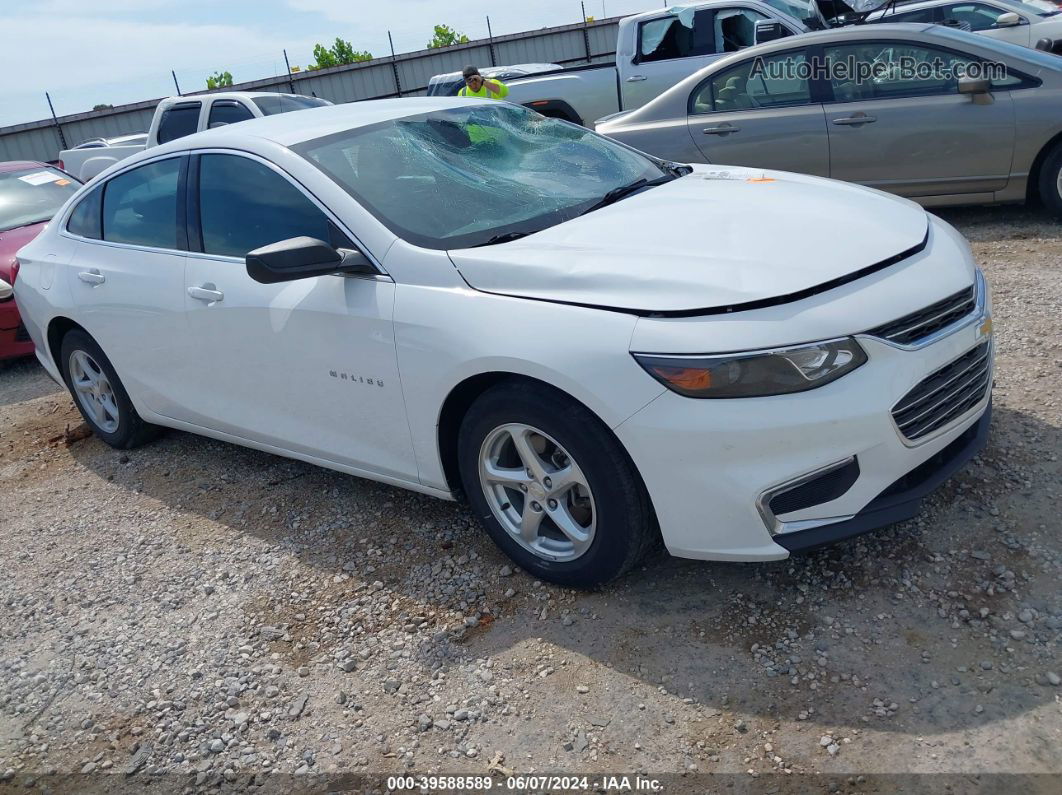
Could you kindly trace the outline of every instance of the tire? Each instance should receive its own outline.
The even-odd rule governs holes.
[[[1062,143],[1057,143],[1048,154],[1040,170],[1038,185],[1038,193],[1045,207],[1055,216],[1062,216]]]
[[[629,456],[607,427],[586,408],[563,393],[543,385],[510,381],[492,388],[476,399],[463,419],[458,438],[458,462],[464,491],[480,522],[501,550],[536,578],[571,587],[588,588],[611,581],[633,568],[660,537],[648,493]],[[539,522],[534,541],[521,532],[528,517]],[[539,468],[535,477],[527,475],[526,455],[535,456]],[[522,456],[517,450],[517,437],[528,441]],[[576,532],[561,532],[562,525]]]
[[[119,449],[133,449],[153,439],[159,432],[159,427],[145,422],[138,414],[111,363],[97,343],[84,331],[73,329],[64,336],[61,343],[60,364],[64,380],[79,411],[96,436],[112,447]]]

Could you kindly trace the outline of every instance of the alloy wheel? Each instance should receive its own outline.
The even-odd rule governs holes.
[[[117,432],[120,422],[120,413],[112,386],[106,374],[92,356],[83,350],[76,350],[71,353],[69,361],[69,372],[72,386],[79,402],[86,414],[91,417],[100,430],[108,434]]]
[[[577,559],[589,549],[595,535],[597,514],[594,498],[585,475],[573,457],[555,440],[541,430],[522,423],[509,423],[496,428],[487,435],[480,449],[479,462],[480,483],[494,517],[515,541],[533,554],[546,560],[563,562]]]

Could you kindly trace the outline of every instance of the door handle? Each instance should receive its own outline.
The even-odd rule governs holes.
[[[876,121],[876,117],[867,115],[861,112],[858,112],[849,117],[842,117],[831,120],[834,125],[855,126],[868,123],[872,123]]]
[[[647,77],[643,75],[632,75],[626,79],[626,82],[632,83],[635,82],[641,82],[647,80]]]
[[[78,278],[82,281],[91,285],[98,285],[104,283],[106,279],[98,269],[93,268],[88,271],[78,272]]]
[[[724,123],[716,126],[707,127],[702,130],[703,134],[708,135],[725,135],[739,131],[740,127],[735,126],[728,123]]]
[[[197,286],[189,287],[187,291],[189,296],[195,299],[212,303],[222,301],[224,297],[223,292],[216,289],[214,283],[207,283],[201,286]]]

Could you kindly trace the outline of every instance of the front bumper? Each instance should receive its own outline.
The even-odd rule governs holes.
[[[822,388],[798,394],[735,400],[694,400],[667,391],[614,430],[639,469],[654,504],[666,547],[674,555],[699,559],[747,561],[783,559],[793,550],[808,548],[908,518],[917,512],[919,500],[979,451],[988,422],[991,392],[943,427],[913,442],[900,435],[890,409],[924,378],[985,342],[990,307],[983,307],[984,314],[925,347],[910,350],[870,337],[859,336],[869,361],[854,372]],[[765,495],[808,474],[854,458],[858,463],[858,477],[839,497],[777,516],[763,512]]]
[[[775,542],[791,552],[809,550],[912,518],[919,513],[923,499],[959,470],[986,446],[992,410],[990,403],[977,421],[935,455],[899,479],[850,519],[805,530],[775,536]]]

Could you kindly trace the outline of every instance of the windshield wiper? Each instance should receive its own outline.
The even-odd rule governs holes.
[[[482,243],[476,244],[476,247],[499,244],[516,240],[531,234],[531,232],[525,231],[513,231],[495,235]]]
[[[620,186],[609,191],[597,202],[578,214],[584,215],[614,203],[644,188],[651,187],[665,183],[677,178],[674,174],[669,174],[650,180],[642,178],[627,185]]]

